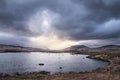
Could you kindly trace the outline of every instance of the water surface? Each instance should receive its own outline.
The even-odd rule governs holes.
[[[31,53],[0,53],[0,73],[13,73],[20,72],[18,73],[30,72],[34,72],[47,71],[52,73],[63,72],[78,72],[91,71],[96,69],[102,67],[106,66],[108,63],[106,62],[93,59],[85,58],[89,55],[73,55],[69,53],[47,53],[37,52],[33,52]],[[45,65],[40,65],[38,64],[42,64],[41,63]]]

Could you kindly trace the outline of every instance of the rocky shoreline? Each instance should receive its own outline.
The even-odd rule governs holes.
[[[14,75],[2,75],[1,73],[0,78],[0,80],[24,80],[22,79],[27,80],[94,80],[92,79],[97,80],[119,80],[120,78],[120,51],[114,51],[110,52],[107,53],[105,52],[97,53],[97,52],[93,54],[91,53],[87,54],[90,55],[88,58],[96,59],[105,61],[109,62],[109,65],[103,68],[100,68],[91,72],[87,72],[73,73],[74,72],[66,73],[61,73],[53,74],[49,74],[49,72],[46,72],[42,71],[44,72],[32,73],[27,73],[21,74],[17,73]]]
[[[109,63],[110,65],[110,61],[106,59],[102,58],[103,57],[96,55],[98,56],[87,56],[87,58],[98,60],[104,61]]]

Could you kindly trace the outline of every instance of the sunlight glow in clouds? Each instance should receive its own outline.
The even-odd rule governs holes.
[[[52,35],[46,36],[48,35],[43,35],[39,37],[31,38],[31,42],[32,40],[33,44],[37,44],[35,45],[39,47],[40,46],[48,47],[46,48],[58,50],[59,49],[63,49],[72,45],[74,45],[78,43],[79,42],[76,42],[68,40],[64,40],[57,37],[57,35]]]
[[[51,23],[52,19],[51,21],[51,16],[49,15],[47,10],[46,10],[42,12],[42,19],[41,28],[42,28],[44,33],[43,34],[47,33],[51,28]]]
[[[52,12],[48,10],[43,10],[45,11],[39,12],[34,16],[32,17],[29,23],[29,25],[30,29],[34,32],[41,33],[41,32],[43,33],[36,37],[31,37],[30,40],[34,46],[35,43],[35,46],[39,47],[41,46],[46,47],[50,49],[57,49],[55,50],[60,49],[62,49],[70,46],[74,44],[76,44],[79,42],[70,41],[72,40],[63,39],[59,38],[56,32],[55,31],[55,30],[52,24],[54,24],[54,22],[55,22],[59,19],[59,15],[56,15],[58,14]]]

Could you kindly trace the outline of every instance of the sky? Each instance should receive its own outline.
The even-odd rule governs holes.
[[[26,46],[42,48],[53,49],[63,49],[72,45],[85,45],[91,47],[96,47],[104,45],[112,44],[119,45],[120,43],[120,0],[0,0],[0,44],[6,44],[15,45]]]

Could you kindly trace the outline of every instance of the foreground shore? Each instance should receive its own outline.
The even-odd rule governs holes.
[[[52,74],[52,75],[46,72],[32,73],[28,73],[20,74],[16,73],[15,75],[7,75],[7,74],[5,75],[1,74],[0,76],[0,80],[119,80],[120,78],[120,51],[118,50],[113,51],[109,50],[111,51],[107,50],[109,51],[94,52],[90,52],[82,51],[77,52],[77,54],[84,54],[82,53],[90,55],[89,58],[102,60],[107,61],[110,63],[109,65],[103,68],[101,68],[91,72],[87,72],[75,73],[69,72],[71,73],[62,73]]]

